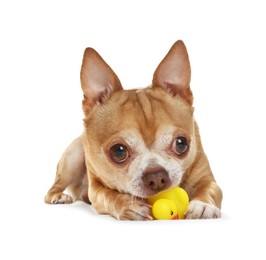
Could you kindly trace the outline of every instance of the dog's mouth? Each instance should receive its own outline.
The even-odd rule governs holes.
[[[168,182],[167,184],[162,183],[161,185],[155,186],[153,184],[151,189],[149,188],[144,187],[143,192],[146,196],[145,197],[147,198],[156,194],[160,192],[168,189],[172,187],[171,183]]]
[[[159,186],[157,186],[152,183],[151,183],[150,187],[148,187],[142,184],[143,185],[139,185],[132,191],[134,192],[130,192],[131,194],[131,195],[144,199],[146,199],[150,197],[155,195],[160,192],[168,189],[174,186],[172,182],[167,182],[167,184],[157,185]]]

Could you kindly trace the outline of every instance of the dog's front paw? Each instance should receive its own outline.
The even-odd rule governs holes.
[[[73,202],[73,200],[71,196],[63,193],[50,194],[48,193],[45,198],[45,202],[49,204],[69,204]]]
[[[221,217],[221,213],[220,209],[214,206],[215,205],[208,204],[198,200],[192,200],[189,204],[187,211],[185,213],[186,219],[202,219],[219,218]]]
[[[143,201],[134,200],[134,202],[130,202],[129,200],[129,204],[122,207],[121,211],[119,213],[117,218],[120,220],[151,220],[153,219],[150,214],[151,210],[151,206],[146,203],[142,202]]]

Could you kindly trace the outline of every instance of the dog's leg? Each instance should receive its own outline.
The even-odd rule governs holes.
[[[83,145],[83,138],[84,137],[80,136],[71,143],[62,156],[58,164],[57,168],[57,172],[55,181],[53,185],[50,189],[45,197],[45,202],[50,204],[67,203],[72,203],[73,200],[80,199],[88,202],[88,186],[86,170],[84,154]],[[66,188],[68,188],[72,196],[63,193]]]
[[[203,218],[201,219],[210,218],[220,218],[221,216],[221,210],[220,212],[222,194],[221,190],[217,184],[214,181],[207,184],[207,182],[205,187],[201,187],[194,195],[191,200],[189,204],[189,206],[185,214],[187,219],[196,219]]]
[[[145,200],[126,194],[121,193],[115,190],[110,189],[105,186],[95,177],[89,174],[89,197],[93,207],[97,210],[98,213],[103,214],[109,214],[111,215],[119,220],[151,220],[152,218],[150,214],[151,206],[147,204]]]
[[[189,207],[185,213],[186,219],[214,218],[218,218],[221,217],[221,210],[222,192],[220,188],[215,181],[208,162],[206,155],[201,151],[192,169],[186,173],[183,179],[181,186],[188,192],[190,200]]]

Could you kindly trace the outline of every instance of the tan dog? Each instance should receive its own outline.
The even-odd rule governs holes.
[[[151,87],[139,90],[124,90],[117,76],[96,51],[91,48],[85,50],[81,71],[81,83],[84,94],[83,106],[85,131],[83,135],[74,140],[64,153],[58,165],[56,179],[54,184],[45,197],[45,202],[54,204],[61,203],[70,203],[75,200],[82,200],[91,204],[100,214],[109,214],[118,219],[141,220],[151,220],[150,206],[146,204],[146,198],[160,191],[177,185],[185,189],[189,193],[190,203],[186,213],[186,218],[215,218],[220,217],[222,193],[215,181],[206,156],[202,147],[198,128],[193,115],[193,97],[190,88],[190,81],[191,73],[189,60],[186,48],[182,41],[177,41],[155,71]],[[63,193],[67,187],[70,195]]]

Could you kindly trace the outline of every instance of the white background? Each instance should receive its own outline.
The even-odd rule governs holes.
[[[0,193],[1,197],[0,232],[0,259],[195,259],[249,259],[265,259],[265,164],[266,129],[265,124],[265,91],[266,46],[265,31],[266,18],[264,1],[167,1],[66,1],[11,1],[0,1],[0,154]],[[134,222],[119,222],[110,217],[97,215],[91,207],[80,202],[69,205],[53,206],[44,204],[43,198],[54,179],[56,166],[61,154],[70,141],[83,131],[81,102],[82,96],[79,79],[79,72],[84,49],[88,46],[94,47],[104,58],[119,76],[125,88],[144,87],[151,83],[152,75],[157,65],[177,39],[182,39],[186,44],[190,57],[192,69],[192,88],[195,99],[196,117],[200,128],[204,146],[216,178],[224,193],[223,219],[206,221]]]

